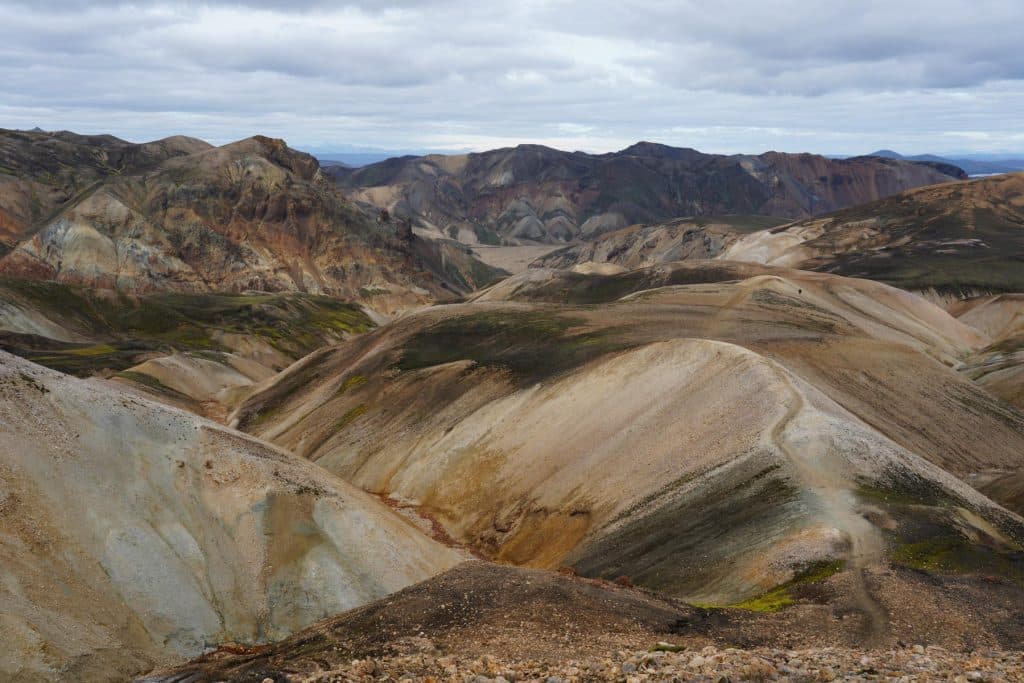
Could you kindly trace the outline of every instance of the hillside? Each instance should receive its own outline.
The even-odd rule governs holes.
[[[282,141],[259,136],[216,148],[186,138],[134,146],[112,138],[84,138],[67,134],[4,132],[0,173],[0,206],[6,255],[0,260],[0,273],[131,293],[184,292],[300,291],[362,301],[382,313],[459,295],[492,281],[500,273],[476,260],[465,248],[453,242],[418,239],[404,223],[376,213],[366,215],[331,188],[314,157],[292,150]]]
[[[696,608],[623,586],[550,572],[471,562],[370,605],[324,621],[285,640],[255,652],[214,652],[186,665],[158,671],[140,680],[150,683],[237,681],[262,683],[265,679],[299,681],[383,679],[459,680],[502,677],[506,680],[639,680],[841,680],[841,676],[896,678],[911,673],[928,680],[947,680],[968,674],[987,680],[1012,680],[1023,662],[1020,653],[989,650],[1000,645],[997,625],[1012,608],[991,584],[965,590],[973,600],[946,604],[982,624],[974,632],[959,631],[954,620],[919,602],[920,612],[908,612],[901,634],[912,646],[872,652],[850,645],[858,641],[856,620],[828,614],[827,605],[804,605],[801,620],[785,614]],[[984,648],[984,654],[962,650],[965,637]],[[927,579],[906,575],[911,587],[922,585]],[[942,642],[942,646],[923,647],[919,641]],[[807,584],[804,591],[821,591],[823,586]],[[837,584],[824,590],[843,590]]]
[[[14,131],[0,129],[0,255],[7,253],[27,231],[34,226],[51,218],[59,209],[80,199],[93,191],[100,182],[113,176],[145,172],[174,157],[185,156],[211,149],[211,145],[201,140],[179,136],[142,144],[133,144],[109,135],[85,136],[69,132]]]
[[[640,223],[658,223],[684,216],[755,214],[798,219],[885,197],[908,188],[966,178],[962,170],[950,166],[866,157],[838,160],[807,154],[715,155],[650,143],[639,143],[619,152],[600,155],[561,151],[533,145],[455,156],[399,157],[357,169],[331,169],[332,176],[351,199],[365,206],[387,209],[391,214],[411,219],[415,229],[472,243],[553,243],[592,238],[604,232]]]
[[[878,280],[905,289],[931,292],[934,297],[947,300],[982,294],[1024,291],[1024,269],[1020,268],[1024,252],[1024,174],[1017,173],[911,190],[882,200],[742,237],[723,252],[721,258],[786,266]]]
[[[71,378],[0,352],[0,535],[1,677],[5,680],[123,681],[156,665],[180,661],[222,642],[252,643],[285,636],[328,615],[374,600],[453,566],[463,558],[431,540],[378,501],[307,462],[258,441],[185,413],[91,381]]]
[[[705,605],[762,607],[794,600],[791,588],[813,572],[840,573],[867,642],[892,642],[886,614],[876,589],[887,565],[928,572],[937,581],[980,581],[979,569],[1019,578],[1024,521],[963,482],[969,475],[1019,468],[1024,441],[1024,417],[949,368],[989,340],[919,297],[877,283],[749,265],[709,262],[664,266],[609,277],[533,269],[481,293],[470,303],[418,311],[335,348],[315,353],[261,386],[233,415],[233,424],[316,462],[330,472],[438,522],[449,536],[488,558],[536,567],[571,567],[582,575],[610,580],[624,575],[639,586]]]
[[[533,261],[531,267],[563,269],[590,264],[610,264],[629,270],[678,261],[715,258],[742,235],[759,230],[774,227],[787,221],[775,218],[759,216],[723,216],[702,218],[683,218],[656,225],[637,225],[604,233],[588,241],[572,244],[551,252]]]
[[[106,377],[166,403],[220,420],[248,388],[317,349],[371,328],[374,324],[363,308],[328,297],[294,292],[234,294],[163,294],[131,295],[104,290],[89,290],[61,283],[0,278],[0,349],[71,375]]]
[[[991,344],[972,355],[965,363],[961,371],[995,395],[1024,411],[1024,293],[979,297],[954,303],[948,310],[960,320],[991,337]]]

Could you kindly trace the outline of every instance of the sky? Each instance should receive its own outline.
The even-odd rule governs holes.
[[[160,1],[0,0],[0,127],[107,132],[136,142],[182,133],[220,144],[258,133],[284,138],[294,147],[313,150],[481,150],[527,142],[594,152],[614,151],[642,139],[718,153],[756,153],[768,150],[855,154],[887,147],[905,153],[1024,152],[1024,3],[1020,0],[807,0],[647,0],[517,0],[510,2],[455,0],[169,2]]]

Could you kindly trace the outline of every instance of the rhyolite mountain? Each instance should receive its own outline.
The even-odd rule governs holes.
[[[462,294],[491,281],[499,272],[473,259],[465,248],[451,241],[425,240],[414,237],[406,223],[377,212],[366,214],[337,192],[312,156],[290,149],[283,141],[259,136],[216,148],[195,139],[175,138],[137,145],[108,136],[80,136],[69,133],[0,131],[0,240],[3,246],[0,273],[133,293],[162,292],[299,291],[361,300],[384,312]]]
[[[714,155],[642,141],[619,152],[598,155],[561,151],[537,145],[526,145],[474,154],[399,157],[356,169],[332,168],[330,173],[354,201],[412,219],[414,227],[465,242],[512,243],[532,241],[554,243],[590,237],[635,223],[655,223],[678,217],[731,214],[757,214],[799,219],[884,197],[909,188],[965,178],[966,174],[955,166],[869,157],[836,160],[809,154]]]

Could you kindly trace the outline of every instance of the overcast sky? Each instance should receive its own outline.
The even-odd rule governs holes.
[[[508,3],[456,0],[327,2],[318,0],[213,2],[0,0],[0,127],[109,132],[135,141],[183,133],[221,143],[258,133],[283,137],[299,148],[484,149],[526,142],[591,151],[611,151],[643,139],[715,152],[808,151],[827,153],[865,153],[884,146],[904,152],[1024,151],[1024,0],[782,0],[647,0],[516,0]]]

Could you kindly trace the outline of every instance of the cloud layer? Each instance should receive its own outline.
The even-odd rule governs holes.
[[[1017,0],[849,1],[689,1],[523,0],[505,5],[454,0],[329,2],[325,0],[209,2],[17,1],[0,4],[0,126],[108,131],[136,140],[183,132],[220,143],[262,131],[305,147],[484,148],[527,141],[598,151],[616,149],[642,138],[724,152],[775,149],[857,153],[884,146],[908,152],[1024,150],[1024,51],[1019,48],[1024,5]]]

